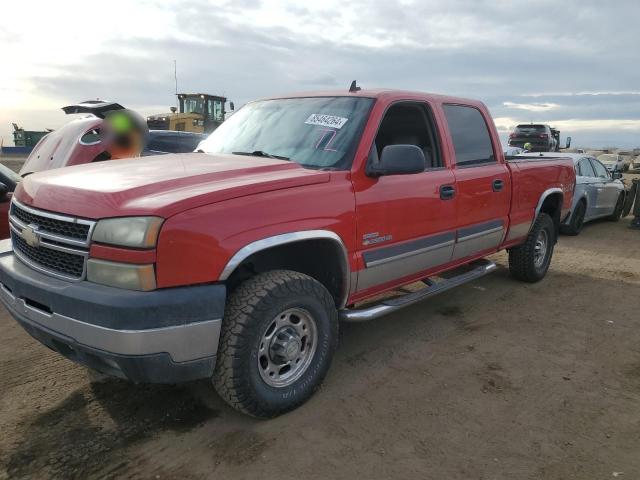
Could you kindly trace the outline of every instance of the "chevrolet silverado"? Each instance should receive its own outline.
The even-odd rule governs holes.
[[[568,216],[576,179],[571,158],[504,158],[496,129],[485,105],[478,101],[415,92],[349,89],[266,99],[247,104],[199,145],[199,153],[167,155],[76,166],[29,175],[17,187],[10,209],[11,239],[3,242],[0,257],[0,300],[25,330],[43,344],[74,361],[101,372],[139,382],[177,382],[209,377],[222,398],[239,410],[258,417],[272,417],[297,407],[309,399],[325,377],[337,345],[339,321],[367,321],[485,275],[496,267],[486,256],[507,248],[511,276],[528,283],[542,280],[549,267],[560,224]],[[421,280],[425,288],[401,296],[380,295]]]

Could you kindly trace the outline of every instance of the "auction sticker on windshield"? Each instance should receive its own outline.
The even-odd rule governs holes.
[[[311,114],[305,122],[305,124],[321,126],[334,128],[339,130],[348,120],[348,118],[330,115],[322,114]]]

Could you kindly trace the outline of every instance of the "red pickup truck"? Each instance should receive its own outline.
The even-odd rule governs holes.
[[[481,101],[401,91],[351,89],[274,98],[248,103],[200,145],[201,153],[82,165],[30,175],[17,187],[10,210],[11,243],[4,243],[0,260],[0,299],[19,323],[36,339],[65,356],[101,372],[140,382],[174,382],[210,377],[219,393],[231,406],[255,416],[270,417],[295,408],[307,400],[324,379],[337,344],[339,321],[362,321],[378,317],[490,272],[496,265],[482,257],[507,248],[512,276],[531,283],[542,279],[548,270],[560,222],[568,215],[576,179],[571,159],[532,158],[506,162],[492,119]],[[426,287],[411,294],[375,301],[381,294],[422,279]]]

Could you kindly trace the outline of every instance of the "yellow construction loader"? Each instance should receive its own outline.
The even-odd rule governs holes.
[[[227,99],[224,97],[214,95],[197,93],[193,94],[187,94],[183,93],[177,95],[178,99],[179,109],[171,106],[170,113],[154,115],[147,117],[147,123],[150,130],[174,130],[198,133],[209,133],[215,130],[224,120],[226,115],[225,106]],[[230,102],[230,110],[234,111],[234,103]]]

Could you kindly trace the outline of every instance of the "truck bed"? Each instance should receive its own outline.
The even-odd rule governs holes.
[[[559,222],[568,214],[572,201],[575,184],[575,178],[573,160],[562,156],[554,157],[531,155],[526,156],[505,157],[512,176],[512,202],[509,231],[505,239],[505,247],[517,242],[528,233],[530,227],[541,206],[539,200],[552,191],[561,193],[563,199]]]

